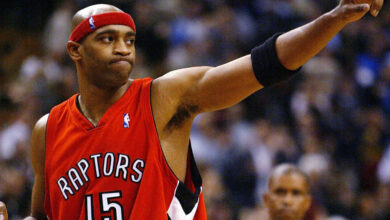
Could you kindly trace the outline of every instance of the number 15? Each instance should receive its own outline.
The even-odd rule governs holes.
[[[115,201],[111,201],[112,199],[121,198],[122,198],[122,194],[121,191],[114,191],[112,192],[105,192],[99,193],[100,203],[100,212],[104,214],[104,213],[108,213],[112,211],[113,209],[114,218],[108,217],[103,217],[102,220],[123,220],[123,208],[121,204],[119,202]],[[86,220],[94,220],[93,199],[93,195],[90,194],[85,196],[85,216]]]

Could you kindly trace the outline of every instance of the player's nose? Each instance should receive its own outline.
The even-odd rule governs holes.
[[[120,55],[125,56],[130,55],[131,51],[130,52],[130,47],[128,46],[124,40],[119,40],[115,42],[113,50],[114,50],[114,54],[116,55]]]
[[[289,207],[290,206],[292,205],[293,201],[293,195],[291,193],[287,193],[283,198],[283,203],[284,205]]]

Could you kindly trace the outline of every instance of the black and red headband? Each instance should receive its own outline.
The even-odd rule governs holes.
[[[122,12],[107,12],[109,13],[104,13],[96,15],[94,15],[84,20],[78,25],[76,27],[72,32],[69,38],[69,41],[73,41],[77,42],[90,33],[95,31],[100,27],[108,25],[116,24],[129,26],[135,33],[136,31],[135,24],[132,18],[129,14]]]

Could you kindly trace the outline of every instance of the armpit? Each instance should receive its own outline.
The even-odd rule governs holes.
[[[199,112],[200,109],[199,106],[195,105],[191,105],[183,104],[184,105],[179,105],[175,113],[169,121],[165,129],[169,130],[177,128],[180,128],[188,118],[189,118],[195,113]]]

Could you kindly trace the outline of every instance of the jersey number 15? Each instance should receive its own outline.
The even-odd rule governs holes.
[[[122,205],[118,202],[116,201],[112,201],[112,199],[115,199],[122,198],[122,194],[121,191],[114,191],[110,192],[105,192],[99,193],[100,211],[103,214],[109,213],[113,211],[114,218],[108,217],[102,217],[102,220],[123,220],[123,209]],[[85,216],[86,220],[94,220],[94,212],[93,195],[90,194],[85,196]]]

